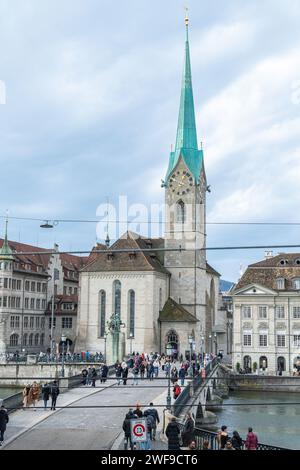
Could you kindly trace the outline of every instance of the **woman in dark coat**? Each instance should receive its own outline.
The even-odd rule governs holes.
[[[9,420],[8,414],[6,409],[5,409],[3,405],[2,405],[0,409],[0,446],[2,446],[2,442],[4,441],[4,434],[6,430],[6,426]]]
[[[180,434],[180,429],[179,425],[176,421],[176,417],[173,417],[171,421],[168,425],[166,429],[166,435],[168,439],[168,450],[180,450],[180,440],[179,442]]]
[[[128,373],[128,369],[129,368],[125,367],[122,369],[122,373],[123,385],[126,385],[127,383]]]
[[[234,431],[233,433],[232,440],[231,438],[232,445],[235,450],[242,450],[243,448],[243,443],[242,439],[237,431]]]
[[[183,445],[184,447],[188,447],[189,446],[191,442],[195,440],[195,422],[193,418],[193,416],[191,412],[187,413],[187,417],[182,434]]]

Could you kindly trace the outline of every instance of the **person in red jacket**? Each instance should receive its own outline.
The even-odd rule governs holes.
[[[251,427],[249,427],[248,430],[247,438],[246,439],[245,446],[247,450],[257,450],[258,440],[257,435],[253,433],[253,431]]]
[[[181,388],[176,382],[174,385],[173,392],[174,396],[173,394],[175,400],[177,399],[181,392]]]

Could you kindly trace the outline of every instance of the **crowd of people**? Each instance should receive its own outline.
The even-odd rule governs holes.
[[[220,450],[257,450],[258,446],[258,440],[257,436],[253,431],[251,427],[248,428],[248,433],[244,442],[237,430],[233,431],[231,438],[227,430],[227,426],[223,425],[217,435],[217,439],[219,446]]]
[[[135,410],[129,408],[129,412],[126,415],[123,423],[124,439],[124,448],[126,451],[129,447],[132,450],[151,450],[151,441],[155,441],[156,439],[157,426],[160,422],[159,415],[157,410],[151,401],[149,407],[142,411],[140,404],[137,404]],[[131,421],[138,418],[145,418],[146,422],[146,432],[147,440],[144,442],[133,442],[131,435]]]

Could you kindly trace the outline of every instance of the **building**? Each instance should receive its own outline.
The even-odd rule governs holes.
[[[76,324],[79,270],[87,259],[70,255],[62,254],[57,255],[52,251],[58,251],[58,246],[51,250],[7,240],[7,221],[5,238],[0,240],[0,353],[12,353],[18,352],[34,353],[45,351],[50,347],[51,331],[51,306],[54,286],[55,296],[54,323],[53,339],[55,346],[61,342],[61,333],[65,333],[71,348],[76,338]],[[54,269],[56,274],[54,283],[53,276]]]
[[[188,18],[186,20],[185,58],[177,132],[175,148],[170,155],[167,173],[163,184],[165,191],[166,213],[164,238],[152,239],[140,236],[132,232],[127,232],[109,248],[102,247],[102,253],[92,253],[90,261],[80,272],[80,292],[78,326],[78,334],[76,349],[103,352],[106,344],[106,324],[113,314],[119,314],[124,325],[123,343],[123,352],[138,351],[157,351],[169,353],[188,355],[192,347],[196,352],[214,350],[210,336],[212,334],[219,303],[219,275],[206,261],[206,192],[209,190],[206,179],[203,150],[198,148],[195,118],[188,34]]]
[[[268,252],[266,257],[263,261],[250,265],[232,291],[234,323],[234,341],[233,364],[235,368],[239,367],[253,371],[257,370],[272,374],[281,371],[285,374],[291,374],[295,364],[300,357],[300,253],[283,253],[273,256],[272,252]]]

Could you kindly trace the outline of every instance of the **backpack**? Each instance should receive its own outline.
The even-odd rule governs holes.
[[[154,427],[155,426],[155,422],[154,417],[150,414],[148,414],[146,418],[147,427],[147,431],[150,432],[151,432],[151,431]]]

